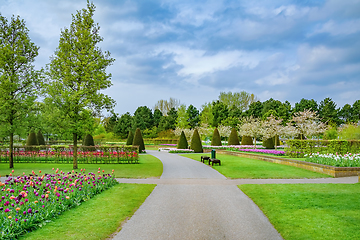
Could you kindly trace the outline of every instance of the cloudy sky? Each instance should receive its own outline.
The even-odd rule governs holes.
[[[112,75],[113,86],[105,92],[118,102],[115,108],[116,113],[134,112],[138,106],[147,106],[152,108],[158,100],[173,97],[188,105],[192,104],[198,108],[204,103],[217,99],[221,91],[229,92],[246,91],[254,94],[262,101],[272,98],[282,101],[288,100],[293,105],[302,98],[315,99],[318,103],[326,97],[332,98],[340,107],[347,103],[351,104],[360,97],[360,0],[292,0],[253,1],[227,0],[158,0],[92,0],[96,6],[94,19],[101,26],[100,34],[104,39],[100,48],[110,51],[116,61],[108,70]],[[3,16],[20,15],[26,22],[32,41],[41,48],[35,64],[39,68],[45,66],[58,45],[60,30],[70,26],[72,14],[86,6],[86,0],[0,0],[0,11]]]

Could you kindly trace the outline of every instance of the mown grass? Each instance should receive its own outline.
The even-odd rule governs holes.
[[[106,172],[109,173],[114,169],[115,177],[120,178],[143,178],[160,177],[162,173],[163,169],[162,162],[155,157],[147,154],[139,154],[139,164],[78,164],[78,171],[85,168],[87,172],[97,172],[99,167]],[[73,170],[73,164],[63,164],[41,163],[14,163],[14,171],[13,175],[17,176],[22,175],[24,171],[27,175],[33,170],[38,174],[40,169],[43,173],[53,173],[52,168],[56,169],[58,168],[64,172],[68,172]],[[8,163],[0,163],[0,176],[4,176],[10,174],[12,169],[10,169]]]
[[[35,239],[105,239],[115,232],[120,230],[121,223],[138,209],[155,187],[155,185],[141,184],[119,184],[98,195],[86,202],[75,208],[63,213],[57,219],[34,231],[26,234],[21,239],[31,240]]]
[[[327,178],[331,176],[291,166],[283,165],[259,160],[240,157],[222,154],[217,154],[217,158],[221,160],[221,166],[216,165],[212,167],[228,178],[232,178],[261,179],[290,179],[313,178]],[[182,154],[181,156],[187,157],[195,160],[200,161],[200,156],[204,155],[211,156],[207,153],[205,154]]]
[[[360,202],[359,198],[360,194],[360,183],[355,184],[289,184],[245,185],[240,185],[239,188],[255,202],[269,219],[270,221],[279,232],[283,238],[289,240],[294,239],[298,240],[317,239],[325,240],[346,239],[360,239]]]

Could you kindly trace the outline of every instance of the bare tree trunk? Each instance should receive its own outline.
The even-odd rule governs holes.
[[[254,137],[254,146],[256,150],[256,137]]]
[[[10,139],[9,150],[10,154],[9,155],[9,168],[14,168],[13,159],[13,132],[11,132],[10,135]]]
[[[73,133],[73,169],[78,169],[77,158],[77,133]]]
[[[277,135],[275,135],[275,150],[277,150]]]

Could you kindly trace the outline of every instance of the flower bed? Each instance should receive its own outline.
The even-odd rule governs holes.
[[[176,144],[159,144],[157,145],[164,146],[168,146],[175,147],[178,145]]]
[[[138,163],[138,153],[134,151],[105,151],[97,150],[95,151],[78,151],[78,163],[99,164],[122,163]],[[72,163],[73,159],[73,151],[64,149],[56,151],[51,149],[47,151],[43,150],[37,151],[14,151],[14,162],[17,163]],[[9,151],[0,151],[0,162],[9,162]]]
[[[285,155],[285,151],[278,150],[266,149],[245,149],[237,148],[233,148],[229,150],[235,151],[246,152],[250,152],[261,153],[274,155],[278,156],[282,156]]]
[[[112,174],[105,174],[103,169],[102,173],[99,168],[98,174],[90,173],[86,174],[85,169],[78,173],[71,172],[65,173],[57,169],[54,174],[35,175],[34,170],[30,176],[25,175],[14,178],[10,177],[3,183],[0,182],[0,217],[1,221],[0,230],[0,239],[13,239],[27,232],[46,224],[46,222],[72,207],[76,206],[114,185],[118,183]]]
[[[310,162],[326,165],[338,167],[360,167],[360,154],[354,154],[350,153],[342,155],[336,154],[326,153],[328,154],[313,153],[309,153],[311,154],[306,154],[304,155],[306,159],[305,161]]]
[[[185,149],[169,148],[159,148],[158,151],[165,151],[171,153],[192,153],[195,152],[191,149]]]

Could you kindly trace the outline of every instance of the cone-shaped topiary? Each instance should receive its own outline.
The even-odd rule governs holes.
[[[132,145],[134,137],[134,135],[132,131],[130,129],[127,140],[126,145]]]
[[[242,136],[241,145],[253,145],[253,139],[249,136]]]
[[[179,149],[187,149],[188,147],[188,143],[185,135],[183,131],[182,130],[180,137],[177,147]]]
[[[40,129],[36,135],[38,142],[39,145],[45,145],[45,142],[43,134],[42,135],[41,131]]]
[[[274,149],[275,147],[275,137],[271,137],[273,138],[264,139],[263,142],[263,146],[267,149]],[[276,136],[277,140],[276,139],[277,145],[278,147],[280,144],[279,136]]]
[[[201,140],[198,132],[197,129],[195,129],[192,137],[191,142],[190,149],[194,150],[195,153],[202,153],[203,151]]]
[[[34,146],[39,145],[37,138],[37,137],[34,131],[31,131],[29,135],[28,136],[26,143],[26,146]]]
[[[219,132],[217,128],[215,128],[213,134],[211,142],[212,147],[213,146],[222,146],[221,139]]]
[[[145,147],[142,135],[140,129],[141,128],[137,128],[135,132],[135,133],[132,145],[135,146],[139,146],[139,153],[140,153],[145,150]]]
[[[240,145],[239,138],[237,132],[235,128],[232,128],[229,138],[228,143],[228,145]]]
[[[94,141],[92,135],[88,134],[84,137],[83,144],[85,146],[95,146]]]

